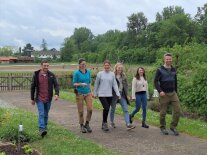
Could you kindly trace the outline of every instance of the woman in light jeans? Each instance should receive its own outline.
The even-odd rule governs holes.
[[[114,68],[114,72],[118,86],[119,91],[121,95],[121,98],[119,100],[120,105],[121,105],[124,115],[125,122],[126,124],[127,130],[130,130],[135,128],[135,126],[131,125],[130,122],[128,110],[128,106],[129,102],[128,97],[128,87],[127,78],[123,70],[123,64],[121,63],[117,63]],[[116,102],[117,104],[118,99],[116,95],[113,95],[111,108],[110,115],[111,127],[116,128],[114,121],[114,117],[116,106]]]
[[[75,88],[76,96],[76,100],[78,111],[80,128],[82,133],[91,132],[92,132],[92,130],[89,125],[89,121],[91,120],[93,106],[92,101],[92,96],[93,96],[91,84],[91,72],[86,67],[86,62],[83,58],[79,59],[79,69],[75,71],[74,70],[73,79],[73,85]],[[86,102],[87,108],[87,112],[85,125],[84,122],[84,101]]]

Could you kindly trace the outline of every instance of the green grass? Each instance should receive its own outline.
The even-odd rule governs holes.
[[[189,135],[205,139],[207,139],[207,122],[206,122],[199,120],[194,120],[187,118],[181,117],[179,123],[178,128],[177,126],[178,131],[182,132],[183,133],[189,134]],[[148,110],[147,113],[147,123],[151,125],[153,125],[159,127],[159,113],[151,110]],[[73,94],[75,93],[62,91],[60,95],[61,98],[75,103],[75,95]],[[93,103],[95,109],[102,109],[102,106],[98,99],[95,99]],[[122,115],[123,113],[120,105],[118,104],[116,109],[116,113]],[[166,117],[167,127],[171,126],[170,125],[171,117],[172,119],[171,115],[167,115]],[[140,112],[135,115],[135,119],[141,121],[142,116],[141,115],[142,112]],[[129,106],[129,111],[130,113],[133,109],[134,103],[131,103],[131,106]]]
[[[87,155],[104,154],[102,155],[111,154],[115,154],[115,153],[102,147],[101,145],[98,145],[90,141],[80,137],[74,134],[68,130],[62,127],[51,122],[49,122],[49,134],[43,139],[39,136],[37,124],[37,115],[18,109],[4,109],[0,108],[0,129],[1,127],[0,134],[0,139],[9,140],[15,142],[17,138],[18,132],[18,126],[20,122],[23,124],[24,129],[22,134],[24,138],[28,140],[30,145],[34,148],[36,149],[44,155],[77,155],[82,154]]]

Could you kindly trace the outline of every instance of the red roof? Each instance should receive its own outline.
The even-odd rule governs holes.
[[[17,58],[15,57],[0,57],[0,61],[4,61],[17,60]]]

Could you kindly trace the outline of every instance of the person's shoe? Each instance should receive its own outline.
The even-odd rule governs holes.
[[[128,131],[134,129],[136,127],[130,124],[128,126],[127,124],[127,129]]]
[[[109,131],[108,124],[107,123],[103,123],[102,126],[102,130],[105,131]]]
[[[164,128],[161,128],[161,132],[165,135],[168,135],[168,131]]]
[[[133,121],[133,118],[130,114],[129,117],[129,118],[131,125]]]
[[[84,125],[82,123],[80,127],[82,133],[86,133],[87,131]]]
[[[40,136],[43,138],[46,134],[47,136],[47,130],[42,128],[39,130],[40,134]]]
[[[174,128],[170,128],[170,129],[173,133],[175,136],[179,136],[179,132]]]
[[[149,128],[149,126],[144,122],[142,122],[142,127],[145,128]]]
[[[110,125],[112,128],[116,128],[115,123],[112,122]]]
[[[92,131],[92,130],[89,125],[89,123],[86,123],[85,126],[84,126],[87,131],[87,132],[91,133]]]

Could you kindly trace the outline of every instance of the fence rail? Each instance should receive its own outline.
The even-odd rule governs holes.
[[[30,89],[32,78],[32,74],[34,73],[3,73],[5,74],[0,74],[0,91],[11,91],[24,90],[28,90]],[[72,76],[70,75],[62,74],[58,74],[56,75],[60,86],[60,89],[68,89],[72,88]]]

